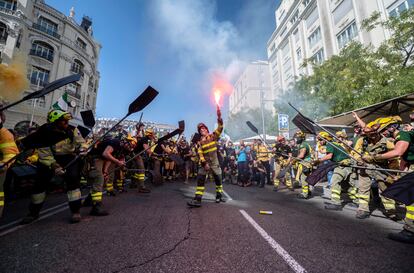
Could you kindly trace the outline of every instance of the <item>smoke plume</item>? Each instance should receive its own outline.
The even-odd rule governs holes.
[[[24,91],[28,89],[29,83],[26,74],[27,69],[26,66],[26,58],[22,54],[16,56],[9,65],[0,64],[0,100],[5,100],[10,102],[17,100],[21,98]]]

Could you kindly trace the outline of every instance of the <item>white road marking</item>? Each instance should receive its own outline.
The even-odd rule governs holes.
[[[15,226],[17,224],[23,220],[23,218],[16,220],[2,226],[0,226],[0,230],[5,230],[1,232],[0,233],[0,237],[20,229],[38,221],[47,218],[67,209],[68,209],[68,203],[66,202],[49,208],[45,209],[40,212],[40,217],[36,220],[29,224],[25,225],[21,225]],[[85,195],[80,198],[83,199],[88,195]],[[15,227],[8,229],[7,228],[11,226]],[[49,213],[48,214],[49,211],[53,211]]]
[[[228,201],[232,201],[233,200],[231,196],[225,191],[223,189],[223,194],[227,197]]]
[[[243,210],[239,210],[240,212],[244,217],[258,232],[270,245],[286,262],[295,272],[300,273],[305,273],[307,272],[287,251],[283,249],[283,247],[276,242],[258,223],[254,221],[247,212]]]
[[[26,225],[19,225],[4,231],[0,233],[0,237],[4,236],[4,235],[8,234],[25,227],[31,225],[31,224],[36,222],[54,215],[68,209],[68,207],[67,205],[57,210],[53,211],[49,213],[44,214],[38,218],[38,219],[31,223]]]

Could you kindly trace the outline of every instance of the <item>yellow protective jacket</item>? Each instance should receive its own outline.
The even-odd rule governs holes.
[[[59,142],[56,144],[50,147],[38,148],[38,155],[39,157],[38,162],[46,166],[51,167],[52,164],[56,163],[55,155],[66,155],[73,154],[81,149],[86,149],[88,148],[85,140],[82,136],[77,128],[73,128],[73,138],[72,140],[68,138]]]
[[[9,130],[5,128],[1,128],[0,131],[0,163],[5,163],[7,162],[14,157],[19,153],[19,151],[14,140],[14,136],[13,135]]]
[[[269,156],[269,152],[267,148],[263,145],[260,145],[256,147],[256,152],[257,160],[262,161],[268,161],[270,159]]]
[[[206,162],[218,164],[217,146],[217,142],[223,130],[223,122],[220,118],[220,120],[218,120],[218,126],[216,130],[212,133],[206,136],[201,138],[199,147],[197,152],[199,156],[200,163],[202,163],[202,164]]]

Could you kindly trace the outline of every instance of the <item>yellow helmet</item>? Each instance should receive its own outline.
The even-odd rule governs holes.
[[[388,117],[384,117],[378,118],[375,120],[367,124],[367,127],[371,128],[378,127],[378,132],[380,132],[385,129],[389,126],[393,124],[399,124],[403,121],[402,120],[400,116],[390,116]]]
[[[66,120],[70,120],[72,119],[72,115],[69,113],[65,111],[59,110],[52,110],[48,113],[47,120],[50,123],[56,122],[55,121],[63,119]]]
[[[320,138],[326,140],[331,141],[333,140],[332,136],[328,133],[324,131],[322,131],[318,133],[318,138]]]
[[[130,143],[133,145],[136,145],[137,143],[137,139],[133,137],[129,134],[128,134],[125,139]]]
[[[348,137],[346,133],[347,132],[342,131],[338,131],[335,133],[336,137],[348,138],[346,137]]]
[[[152,128],[149,128],[145,130],[145,136],[154,136],[154,132]]]
[[[294,135],[294,137],[300,138],[304,138],[303,139],[306,137],[305,133],[301,131],[297,131]]]

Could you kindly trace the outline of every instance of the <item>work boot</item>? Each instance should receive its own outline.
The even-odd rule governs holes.
[[[201,207],[201,200],[197,199],[193,199],[189,201],[188,200],[187,205],[190,207]]]
[[[300,194],[298,194],[297,197],[299,199],[305,199],[306,200],[310,198],[308,194],[307,196],[302,193]]]
[[[325,204],[325,209],[327,210],[342,211],[343,209],[342,205],[333,204],[331,203],[327,203],[329,204]]]
[[[217,194],[216,197],[215,203],[216,202],[217,203],[221,203],[219,202],[225,203],[226,201],[221,194]]]
[[[141,188],[137,191],[140,193],[149,193],[152,191],[146,188]]]
[[[81,221],[81,217],[80,213],[73,213],[70,221],[72,224],[79,223]]]
[[[106,195],[107,193],[107,196],[113,197],[117,196],[116,195],[115,191],[111,190],[113,191],[107,191]]]
[[[39,218],[41,207],[42,209],[43,203],[37,204],[30,203],[29,208],[29,213],[27,216],[23,218],[21,222],[19,222],[19,225],[23,225],[31,223]]]
[[[358,204],[351,202],[347,204],[348,206],[354,208],[358,208],[359,207]]]
[[[398,233],[392,233],[388,234],[388,238],[392,240],[401,242],[406,243],[414,244],[414,233],[408,231],[404,229]]]
[[[82,205],[84,207],[90,207],[94,204],[92,202],[92,198],[91,194],[87,194],[89,195],[83,200]]]
[[[357,210],[355,218],[356,217],[358,219],[365,219],[370,217],[370,213],[366,211],[361,210]]]
[[[398,216],[397,212],[395,211],[397,210],[389,210],[382,213],[385,215],[385,216],[393,221],[397,221],[402,220],[402,218]]]
[[[100,202],[98,202],[94,204],[90,212],[90,215],[95,216],[106,216],[110,214],[105,210],[102,207],[102,203]]]

